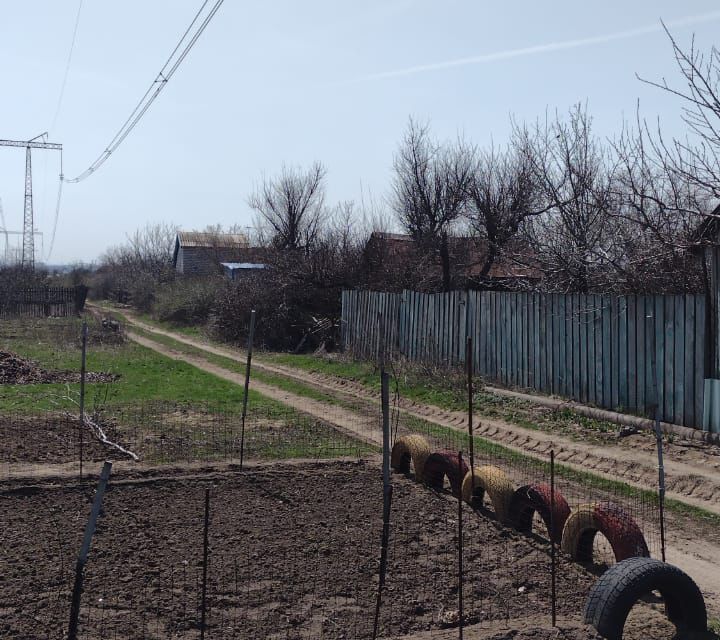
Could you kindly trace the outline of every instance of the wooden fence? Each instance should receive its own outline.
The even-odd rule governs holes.
[[[649,296],[617,296],[483,292],[457,292],[430,294],[405,291],[401,294],[346,290],[342,296],[342,339],[344,347],[362,357],[377,357],[381,345],[414,361],[436,364],[463,365],[467,335],[473,338],[475,372],[484,378],[506,386],[531,389],[618,411],[626,411],[652,417],[657,396],[661,420],[693,427],[703,427],[703,394],[706,365],[706,297],[693,295]]]
[[[37,317],[60,316],[64,317],[74,315],[83,309],[87,294],[87,288],[83,286],[73,287],[39,287],[0,291],[0,317],[9,317],[20,316]]]

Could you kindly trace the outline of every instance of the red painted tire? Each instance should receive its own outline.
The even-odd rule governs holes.
[[[450,484],[453,495],[457,497],[461,495],[462,482],[468,470],[468,467],[463,458],[461,466],[459,465],[458,452],[449,450],[441,450],[430,455],[425,462],[423,473],[424,481],[431,487],[437,489],[442,489],[444,484],[444,478],[447,477]]]
[[[631,515],[621,506],[612,502],[605,501],[587,505],[582,505],[573,511],[566,523],[562,539],[562,549],[574,559],[581,562],[591,562],[593,558],[593,542],[598,532],[605,536],[610,544],[617,562],[633,557],[649,557],[650,553],[642,531]]]
[[[558,543],[561,541],[563,528],[571,510],[564,496],[556,488],[554,498],[554,511],[551,518],[552,505],[551,494],[551,487],[543,482],[523,486],[516,490],[511,500],[509,510],[509,522],[520,532],[531,532],[533,516],[536,511],[543,520],[551,539]]]

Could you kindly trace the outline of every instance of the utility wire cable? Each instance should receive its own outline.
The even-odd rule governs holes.
[[[53,250],[54,246],[60,210],[63,186],[63,178],[61,173],[59,181],[54,222],[51,237],[49,248],[45,260],[49,260]]]
[[[61,108],[73,55],[77,36],[80,17],[83,5],[83,0],[80,0],[78,5],[72,37],[71,43],[69,51],[59,96],[55,111],[49,131],[53,131],[55,127]]]
[[[95,172],[112,154],[132,131],[182,63],[205,29],[221,6],[224,0],[217,0],[204,18],[200,21],[202,15],[210,0],[205,0],[159,73],[128,118],[109,143],[106,148],[86,170],[75,178],[64,180],[70,183],[77,183],[85,179]],[[192,30],[199,21],[198,27]]]
[[[46,262],[50,259],[54,246],[60,211],[64,177],[63,174],[63,163],[62,148],[60,151],[60,169],[58,189],[53,227],[48,252],[45,257]]]
[[[77,37],[78,29],[84,0],[79,0],[71,41],[58,99],[52,121],[48,131],[54,131],[61,110]],[[59,177],[59,184],[50,244],[45,260],[49,260],[53,250],[59,219],[62,191],[63,176],[62,169],[62,155],[61,158],[61,169]],[[44,206],[46,191],[43,187],[43,211]],[[47,157],[44,162],[47,164]]]

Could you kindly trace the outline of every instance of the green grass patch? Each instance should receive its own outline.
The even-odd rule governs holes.
[[[136,317],[145,323],[156,327],[162,329],[182,334],[188,337],[203,339],[207,337],[204,327],[200,326],[180,324],[173,322],[159,320],[148,313],[135,313]],[[119,319],[122,320],[122,312],[112,307],[103,306],[103,310],[111,311],[115,314],[121,316]]]
[[[146,461],[156,462],[228,459],[237,447],[244,388],[181,361],[173,360],[130,341],[122,342],[115,335],[110,342],[104,342],[102,330],[97,323],[91,323],[87,356],[87,371],[113,373],[119,377],[114,382],[86,384],[87,411],[98,410],[117,427],[121,440],[137,450]],[[332,426],[267,397],[251,388],[248,397],[248,414],[245,444],[247,459],[327,458],[341,456],[360,456],[375,452],[376,448],[335,430]],[[46,370],[79,370],[81,320],[71,319],[61,322],[47,320],[0,323],[0,347],[32,360]],[[3,385],[0,389],[0,410],[31,414],[60,409],[76,412],[80,384]],[[244,365],[218,356],[216,360],[244,371]]]
[[[323,391],[310,385],[304,384],[290,377],[264,371],[258,368],[253,368],[251,372],[251,380],[256,380],[293,394],[335,406],[340,406],[350,409],[362,408],[359,404],[345,401],[328,392]],[[164,335],[133,326],[132,332],[184,354],[201,358],[226,370],[245,375],[246,363],[227,357],[212,353]]]
[[[101,329],[91,326],[87,357],[87,371],[115,374],[118,378],[110,383],[91,383],[86,385],[86,406],[90,411],[94,406],[113,405],[154,400],[211,402],[223,405],[238,405],[242,402],[243,390],[236,385],[182,362],[172,360],[134,343],[105,344],[95,339]],[[80,320],[72,319],[62,322],[53,320],[0,322],[0,347],[37,363],[43,369],[80,371]],[[0,389],[0,408],[26,412],[57,409],[71,409],[77,407],[70,398],[79,399],[79,383],[57,384],[3,385]],[[263,405],[271,401],[258,393],[250,392],[249,401]]]

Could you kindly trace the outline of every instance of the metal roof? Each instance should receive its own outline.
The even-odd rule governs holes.
[[[180,247],[198,247],[221,248],[245,248],[249,246],[247,237],[243,234],[234,234],[195,232],[179,231],[177,234],[177,241]]]
[[[226,262],[222,262],[221,265],[231,270],[246,269],[265,269],[267,265],[259,263],[246,263]]]

